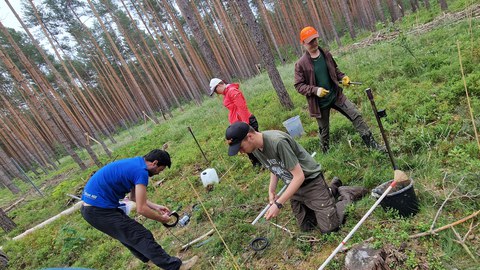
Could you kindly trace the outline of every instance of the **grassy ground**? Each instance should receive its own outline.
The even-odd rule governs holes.
[[[480,61],[480,22],[466,20],[459,23],[443,25],[423,35],[410,36],[405,34],[394,40],[334,55],[341,69],[355,81],[363,81],[363,86],[351,87],[344,92],[361,110],[377,139],[381,139],[369,102],[363,90],[368,86],[372,89],[378,107],[388,110],[383,123],[399,167],[413,177],[421,211],[413,218],[401,218],[394,213],[377,209],[348,243],[356,243],[371,238],[371,244],[397,250],[398,260],[390,263],[396,269],[478,269],[480,239],[476,226],[464,242],[472,256],[459,244],[453,230],[445,230],[435,236],[408,239],[409,235],[429,230],[434,220],[436,228],[463,218],[479,209],[479,148],[475,140],[458,57],[457,40],[477,128],[480,124],[480,72],[478,68]],[[317,269],[375,201],[372,197],[367,197],[349,208],[347,222],[338,233],[322,235],[318,232],[302,233],[297,228],[287,205],[275,222],[295,232],[293,236],[263,221],[254,227],[249,224],[264,206],[267,198],[268,172],[252,168],[246,156],[228,157],[223,134],[228,125],[226,109],[222,107],[220,97],[205,100],[202,106],[187,105],[183,112],[173,111],[174,117],[155,126],[149,122],[121,133],[117,138],[118,145],[110,145],[116,159],[140,155],[167,142],[173,161],[172,168],[153,178],[151,183],[164,179],[160,187],[148,186],[151,200],[192,215],[191,222],[185,227],[167,230],[161,224],[136,216],[139,221],[152,231],[164,248],[171,254],[187,257],[198,254],[201,258],[198,269],[257,269]],[[36,269],[44,267],[72,266],[99,269],[154,269],[147,265],[141,265],[124,247],[89,226],[78,213],[61,219],[19,241],[9,239],[66,208],[69,201],[68,193],[79,194],[94,166],[80,173],[70,159],[62,161],[61,169],[41,179],[33,178],[48,196],[41,198],[32,192],[26,204],[9,213],[19,227],[3,236],[2,245],[10,260],[10,269]],[[325,155],[319,153],[315,158],[323,167],[328,180],[338,175],[344,183],[372,188],[392,178],[393,174],[387,155],[366,150],[349,121],[338,113],[333,113],[331,121],[331,151]],[[286,111],[280,105],[266,73],[241,83],[251,110],[257,117],[261,130],[274,129],[284,130],[282,121],[299,114],[306,134],[297,140],[310,152],[319,151],[316,121],[308,116],[305,99],[293,89],[293,63],[278,67],[295,107],[292,111]],[[207,215],[211,217],[226,246],[217,233],[201,246],[180,253],[179,247],[213,228]],[[222,180],[211,190],[205,190],[200,181],[199,173],[209,167],[214,167]],[[250,240],[261,236],[269,238],[271,244],[265,251],[255,252],[248,247]],[[471,224],[478,225],[478,216],[473,223],[467,222],[454,228],[461,235],[465,235]],[[342,269],[344,254],[338,254],[329,269]],[[206,162],[187,128],[191,128],[207,157]],[[45,185],[45,179],[66,179],[57,185]],[[431,19],[430,14],[419,14],[413,22]],[[451,195],[436,218],[437,211],[452,191]],[[1,202],[13,201],[6,193]],[[105,163],[111,158],[102,157]],[[406,18],[405,24],[413,23]]]

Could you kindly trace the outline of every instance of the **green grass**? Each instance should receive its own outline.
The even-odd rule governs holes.
[[[351,79],[365,84],[346,89],[345,94],[357,105],[379,141],[381,137],[369,102],[363,90],[368,86],[372,89],[378,109],[387,108],[387,117],[382,120],[399,167],[413,177],[421,211],[413,218],[400,218],[394,213],[376,209],[348,243],[355,243],[373,237],[373,245],[380,246],[386,242],[398,248],[403,243],[407,244],[406,260],[394,266],[398,269],[414,269],[419,265],[427,265],[429,269],[473,269],[478,266],[455,240],[452,230],[444,231],[435,236],[408,240],[408,235],[428,230],[438,209],[449,193],[456,187],[455,198],[446,203],[436,223],[437,227],[454,222],[479,209],[479,150],[475,140],[463,86],[456,45],[459,41],[465,75],[476,123],[480,127],[480,49],[471,45],[470,40],[480,40],[479,20],[473,20],[471,37],[468,21],[444,25],[420,36],[401,35],[398,39],[335,55],[338,64]],[[316,269],[353,227],[374,202],[373,198],[367,197],[349,208],[347,222],[337,234],[321,235],[317,232],[300,234],[287,204],[286,208],[275,221],[302,236],[316,238],[316,242],[302,242],[262,220],[256,227],[249,224],[264,206],[267,198],[268,172],[252,169],[246,156],[228,157],[223,135],[228,124],[226,111],[219,98],[209,98],[200,106],[186,104],[183,111],[173,110],[173,118],[156,125],[143,123],[117,135],[117,144],[108,143],[116,159],[140,155],[167,142],[173,161],[172,168],[153,178],[151,183],[165,179],[161,187],[148,186],[149,199],[193,215],[187,227],[167,230],[157,222],[140,219],[170,254],[177,255],[181,245],[213,228],[202,208],[192,211],[192,206],[202,202],[234,256],[230,257],[218,235],[212,236],[212,240],[200,247],[194,247],[180,255],[187,257],[197,254],[201,257],[199,269],[233,269],[233,261],[245,269]],[[60,169],[47,175],[31,176],[36,185],[40,185],[53,178],[62,176],[67,179],[58,185],[44,187],[45,199],[32,192],[28,197],[27,202],[9,213],[18,226],[14,231],[2,235],[2,245],[10,260],[10,269],[36,269],[44,267],[72,266],[99,269],[150,269],[140,263],[122,246],[89,226],[77,212],[33,233],[18,242],[8,240],[68,207],[66,194],[80,192],[90,173],[97,168],[89,161],[89,170],[80,173],[70,158],[61,159]],[[306,134],[297,140],[310,152],[318,151],[315,159],[322,164],[327,180],[338,175],[344,183],[372,188],[392,178],[391,163],[386,155],[368,151],[348,120],[335,111],[331,119],[331,150],[327,155],[319,154],[316,121],[308,116],[305,98],[297,93],[293,86],[293,63],[277,67],[296,108],[290,111],[282,109],[266,73],[240,83],[251,110],[257,117],[261,130],[274,129],[284,130],[282,121],[299,114]],[[203,188],[198,174],[209,166],[215,168],[222,179],[210,193]],[[272,244],[265,250],[255,254],[248,248],[248,242],[259,236],[267,236]],[[430,21],[435,16],[426,12],[403,19],[400,28],[405,32],[413,23]],[[471,251],[478,256],[480,240],[476,237],[466,242]],[[338,254],[329,269],[342,269],[345,254]],[[3,189],[0,195],[2,206],[16,199]],[[210,162],[205,161],[187,127],[191,128]],[[463,236],[468,230],[468,222],[455,227]],[[31,186],[18,182],[23,192],[30,190]],[[104,163],[111,161],[96,148]],[[455,8],[461,9],[466,1],[455,2]],[[196,196],[190,185],[194,186],[200,197]],[[478,236],[478,226],[473,233]]]

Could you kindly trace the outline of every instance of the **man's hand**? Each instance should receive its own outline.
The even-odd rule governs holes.
[[[321,98],[325,96],[329,93],[329,90],[327,90],[321,87],[320,86],[317,90],[316,95]]]
[[[265,215],[266,220],[268,220],[275,217],[279,215],[280,210],[274,202],[267,211]]]
[[[157,211],[161,214],[167,213],[168,215],[171,212],[169,208],[165,206],[156,204],[151,202],[148,202],[149,207],[152,209]]]
[[[342,79],[342,85],[345,86],[349,86],[351,81],[350,80],[348,76],[344,76]]]
[[[159,221],[162,223],[170,223],[170,219],[172,218],[169,214],[169,212],[164,212],[166,213],[159,212],[159,213],[161,217]]]

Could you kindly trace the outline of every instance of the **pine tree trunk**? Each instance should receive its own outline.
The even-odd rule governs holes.
[[[208,66],[212,71],[214,77],[219,77],[228,81],[232,78],[222,70],[219,63],[217,58],[216,58],[212,49],[208,43],[206,35],[202,30],[199,23],[196,18],[195,14],[193,14],[193,9],[190,5],[188,0],[175,0],[181,12],[184,19],[191,30],[193,35],[199,46],[201,52],[203,56],[206,61]]]
[[[7,233],[11,231],[17,226],[13,221],[13,220],[9,218],[3,210],[3,209],[0,208],[0,227]]]
[[[412,10],[413,13],[417,12],[418,8],[418,0],[410,0],[410,3]]]
[[[5,173],[1,167],[0,165],[0,182],[9,190],[14,194],[18,194],[20,191],[20,190],[13,182]],[[3,213],[3,210],[0,209]],[[0,221],[1,224],[1,220]],[[1,219],[1,216],[0,218]]]
[[[333,16],[330,8],[327,2],[325,1],[320,1],[319,4],[321,7],[325,16],[325,18],[324,22],[326,22],[330,28],[330,32],[331,31],[338,46],[341,47],[342,45],[338,34],[335,28],[334,23]]]
[[[272,30],[272,26],[269,20],[265,6],[265,5],[262,0],[257,0],[257,7],[259,8],[260,12],[261,15],[264,22],[265,28],[266,28],[271,40],[274,47],[282,64],[283,64],[287,61],[286,60],[280,51],[277,40],[276,40]]]
[[[143,106],[144,110],[148,112],[149,115],[153,120],[158,125],[158,121],[155,116],[153,111],[148,102],[144,94],[138,84],[138,83],[130,70],[128,65],[124,58],[120,52],[117,47],[117,43],[114,41],[105,25],[101,19],[97,11],[90,0],[87,0],[91,10],[94,14],[96,18],[104,32],[116,56],[121,63],[122,67],[125,72],[127,82],[131,85],[132,90],[139,100]]]
[[[256,47],[260,50],[262,57],[267,69],[268,74],[283,107],[289,110],[293,108],[293,104],[285,87],[278,71],[275,65],[274,58],[266,42],[262,32],[257,22],[256,21],[252,11],[249,6],[247,1],[239,1],[238,4],[240,8],[242,16],[244,20],[251,32],[256,43]]]
[[[430,9],[430,5],[429,0],[424,0],[424,4],[426,9],[429,10]]]
[[[448,6],[446,0],[439,0],[439,3],[442,11],[446,11],[448,8]]]
[[[74,160],[78,164],[83,171],[87,168],[83,162],[71,147],[71,146],[67,139],[63,133],[59,128],[53,121],[52,117],[45,111],[45,107],[41,106],[37,97],[33,97],[33,91],[28,83],[28,81],[22,74],[18,72],[19,69],[14,65],[12,60],[0,50],[0,58],[4,63],[7,69],[13,77],[17,82],[26,92],[29,97],[29,100],[34,104],[34,108],[39,112],[42,118],[47,124],[55,136],[65,148],[67,152]],[[5,29],[0,21],[0,28]],[[19,54],[20,57],[24,57],[23,54]]]
[[[345,19],[345,23],[347,24],[349,31],[350,37],[353,39],[357,38],[356,37],[355,29],[354,29],[352,17],[349,7],[348,2],[348,0],[343,0],[341,4],[340,4],[342,12],[343,15]]]
[[[391,16],[391,20],[392,22],[396,22],[400,17],[399,10],[395,0],[387,0],[387,3],[389,11]]]
[[[374,0],[374,8],[381,21],[385,24],[386,24],[386,20],[381,4],[380,0]]]

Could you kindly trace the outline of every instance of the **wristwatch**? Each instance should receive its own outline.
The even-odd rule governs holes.
[[[274,201],[274,202],[278,209],[282,209],[283,208],[283,204],[280,203],[276,201]]]

